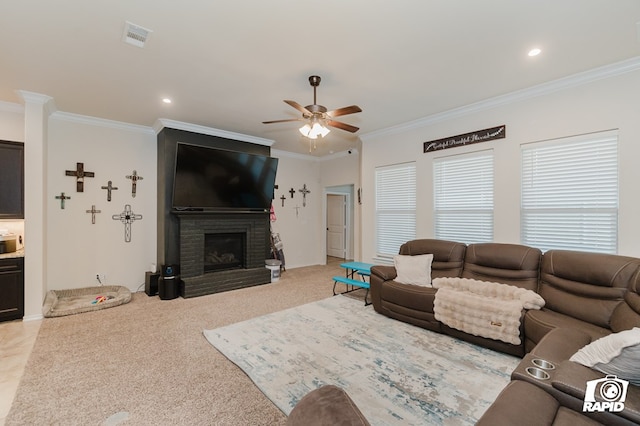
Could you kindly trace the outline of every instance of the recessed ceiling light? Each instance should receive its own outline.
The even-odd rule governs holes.
[[[173,101],[169,98],[164,98],[163,97],[162,102],[166,104],[171,104],[172,102]]]
[[[528,52],[528,56],[533,57],[539,55],[541,53],[541,49],[537,48],[533,48]]]

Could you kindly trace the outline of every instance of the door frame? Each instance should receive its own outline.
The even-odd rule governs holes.
[[[353,198],[354,184],[350,184],[346,185],[334,186],[324,188],[322,211],[322,220],[324,233],[323,254],[323,264],[326,264],[327,250],[327,195],[338,195],[345,196],[346,209],[345,232],[345,259],[349,260],[355,258],[353,253],[354,229],[354,215],[352,203]]]

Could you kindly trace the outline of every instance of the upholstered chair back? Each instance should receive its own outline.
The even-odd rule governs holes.
[[[462,277],[485,281],[508,284],[535,291],[537,290],[538,282],[540,261],[542,253],[539,249],[521,245],[497,243],[468,244],[463,268]]]
[[[462,270],[465,256],[466,246],[464,243],[443,240],[429,239],[417,239],[406,242],[400,248],[399,255],[411,255],[432,254],[434,256],[431,267],[431,274],[432,278],[445,277],[460,277]]]
[[[550,250],[545,253],[542,260],[539,293],[546,300],[545,308],[576,318],[607,329],[625,329],[628,324],[634,321],[633,316],[624,314],[640,313],[640,297],[637,292],[640,269],[640,259],[616,255],[562,250]],[[629,301],[613,318],[612,314],[625,298]],[[634,287],[630,295],[624,296],[630,286]]]

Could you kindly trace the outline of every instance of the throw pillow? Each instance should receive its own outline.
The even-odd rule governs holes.
[[[640,365],[640,328],[637,327],[630,330],[614,333],[599,339],[582,348],[571,357],[570,360],[602,372],[606,374],[614,374],[620,378],[626,380],[635,385],[640,385],[640,370],[637,365]]]
[[[431,287],[431,265],[433,258],[433,254],[425,254],[423,255],[396,255],[394,258],[394,264],[397,274],[395,281],[400,283]]]

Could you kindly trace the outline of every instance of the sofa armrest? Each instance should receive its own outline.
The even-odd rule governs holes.
[[[559,363],[569,359],[579,350],[593,341],[591,336],[585,332],[577,329],[563,328],[556,328],[547,333],[534,348],[531,352],[534,356],[555,363]]]
[[[586,390],[586,385],[588,381],[603,378],[603,374],[595,370],[586,367],[580,364],[568,360],[561,362],[551,384],[554,388],[579,400],[584,401]],[[640,387],[629,384],[624,405],[624,410],[616,414],[635,423],[640,423]],[[597,392],[596,399],[602,401]]]
[[[397,272],[394,266],[380,265],[376,265],[371,268],[371,274],[377,276],[383,281],[387,281],[395,279],[397,276]]]

